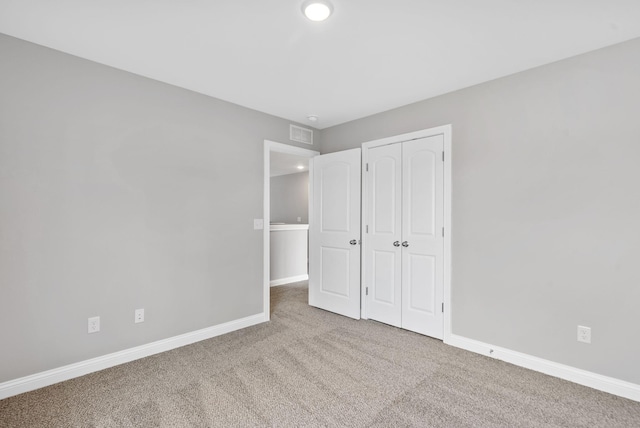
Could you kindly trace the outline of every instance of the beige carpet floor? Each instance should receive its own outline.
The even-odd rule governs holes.
[[[439,341],[371,321],[355,321],[307,306],[306,283],[272,288],[272,322],[256,326],[0,401],[0,427],[321,427],[640,427],[640,403],[607,394],[445,345]]]

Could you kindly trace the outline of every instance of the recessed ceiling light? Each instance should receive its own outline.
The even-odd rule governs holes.
[[[303,165],[299,165],[298,164],[297,169],[302,170],[304,169],[304,166]]]
[[[318,120],[318,116],[316,115],[309,115],[308,114],[307,119],[312,122],[317,122]]]
[[[324,21],[332,14],[333,8],[330,2],[325,0],[308,0],[303,3],[302,8],[303,14],[309,19],[313,21]]]

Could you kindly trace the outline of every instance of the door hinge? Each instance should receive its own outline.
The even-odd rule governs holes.
[[[369,227],[370,226],[366,225],[366,233],[369,233]]]
[[[368,173],[369,169],[369,165],[370,164],[366,163],[366,170]]]
[[[444,312],[444,303],[442,303],[442,310],[441,308],[443,314]]]
[[[365,295],[368,296],[368,287],[365,287]]]
[[[444,163],[445,159],[445,153],[443,150],[442,155],[442,160]]]
[[[442,237],[444,237],[445,236],[444,227],[442,229]]]

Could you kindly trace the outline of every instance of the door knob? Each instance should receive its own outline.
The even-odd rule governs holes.
[[[348,242],[352,245],[356,245],[357,244],[357,240],[353,239],[350,241]]]
[[[403,241],[405,242],[402,242],[402,246],[404,247],[408,247],[409,245],[407,241]]]
[[[400,246],[400,242],[398,241],[396,241],[392,244],[396,247],[399,247]]]

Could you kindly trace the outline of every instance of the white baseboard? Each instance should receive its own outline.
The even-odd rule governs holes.
[[[173,349],[228,333],[237,330],[261,323],[267,320],[264,314],[260,313],[255,315],[165,339],[117,352],[42,372],[5,382],[0,383],[0,400],[5,398],[44,387],[111,367]]]
[[[495,346],[461,336],[450,334],[445,340],[446,344],[501,360],[519,366],[605,392],[640,402],[640,385],[601,375],[591,372],[564,365],[526,354]]]
[[[302,275],[284,278],[279,279],[270,281],[270,286],[272,287],[300,281],[308,280],[309,278],[308,274],[304,274],[306,275]]]

